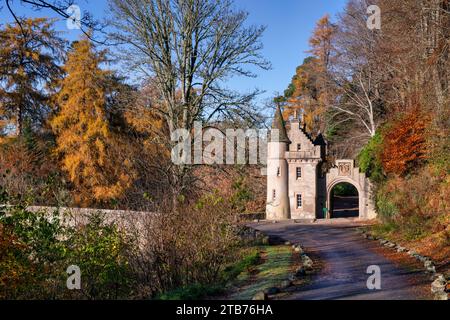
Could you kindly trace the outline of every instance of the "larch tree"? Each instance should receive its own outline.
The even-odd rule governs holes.
[[[317,23],[309,42],[311,49],[307,52],[313,55],[306,59],[302,65],[298,67],[294,76],[286,97],[285,113],[289,116],[300,113],[309,131],[317,134],[325,130],[325,113],[331,99],[331,89],[328,72],[333,51],[333,41],[336,27],[332,24],[328,15],[324,15]]]
[[[58,64],[61,60],[65,44],[53,28],[53,21],[43,18],[21,20],[21,26],[14,24],[7,24],[4,29],[0,30],[0,132],[5,131],[10,134],[15,131],[18,136],[22,135],[24,128],[24,123],[28,122],[35,127],[43,124],[49,112],[48,106],[50,95],[49,85],[54,81],[62,76],[62,72]]]
[[[318,60],[316,57],[310,57],[305,59],[303,64],[296,69],[296,73],[291,82],[290,86],[291,90],[286,91],[284,99],[284,110],[283,114],[286,119],[293,116],[299,118],[301,117],[306,126],[308,131],[317,134],[324,129],[320,119],[324,111],[319,102],[320,86],[319,88],[317,68]]]
[[[316,73],[317,83],[317,106],[315,112],[315,116],[321,124],[320,128],[324,131],[325,123],[324,115],[332,101],[334,87],[330,81],[329,73],[334,56],[336,52],[334,48],[334,40],[336,36],[336,25],[331,22],[329,15],[326,15],[318,21],[311,37],[309,40],[310,48],[309,53],[316,57],[316,61],[311,66]]]
[[[334,52],[333,47],[333,42],[336,30],[335,25],[331,23],[329,15],[324,15],[317,23],[309,42],[311,48],[308,52],[313,56],[307,58],[301,66],[297,67],[296,72],[288,89],[285,93],[284,101],[285,105],[284,113],[286,117],[294,115],[301,116],[309,131],[315,134],[322,133],[325,129],[325,113],[330,103],[332,93],[330,84],[328,71],[331,63],[331,59]]]
[[[317,57],[318,61],[317,65],[321,70],[323,72],[327,72],[330,62],[331,56],[333,52],[333,40],[335,33],[336,29],[335,25],[331,23],[329,15],[326,15],[317,21],[316,26],[310,39],[309,38],[309,43],[311,48],[308,52]]]
[[[133,176],[130,161],[122,157],[116,148],[120,148],[120,139],[117,139],[111,130],[107,118],[106,106],[108,92],[106,86],[109,82],[111,72],[102,70],[99,66],[105,59],[103,52],[99,53],[95,52],[89,39],[84,39],[73,43],[72,49],[69,53],[64,69],[67,75],[60,83],[60,90],[56,98],[57,114],[51,119],[50,124],[57,138],[56,152],[61,156],[63,168],[76,188],[77,202],[87,204],[97,201],[105,201],[119,199],[132,182]]]

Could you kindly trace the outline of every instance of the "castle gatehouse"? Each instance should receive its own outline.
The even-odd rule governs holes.
[[[321,133],[313,140],[301,120],[294,118],[290,123],[289,132],[286,127],[280,108],[278,106],[272,128],[279,130],[279,137],[277,141],[271,140],[268,145],[267,174],[267,195],[266,218],[270,220],[278,220],[295,219],[302,220],[325,219],[340,217],[357,217],[361,219],[372,219],[377,216],[371,199],[371,185],[365,174],[360,172],[359,168],[355,167],[353,159],[336,160],[333,166],[325,173],[322,168],[326,162],[327,145]],[[333,196],[336,187],[345,184],[354,190],[354,196],[338,197]]]

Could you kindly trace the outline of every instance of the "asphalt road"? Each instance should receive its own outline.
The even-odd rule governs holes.
[[[268,222],[250,224],[251,226],[262,231],[267,234],[279,236],[288,241],[301,244],[312,258],[318,257],[324,266],[319,273],[313,277],[313,282],[291,295],[288,299],[301,300],[336,300],[340,299],[363,300],[411,300],[426,299],[422,290],[418,290],[419,286],[423,288],[428,281],[422,272],[409,270],[405,268],[397,266],[382,255],[376,247],[380,246],[378,242],[366,240],[354,230],[355,224],[351,222],[308,224],[296,224],[292,222],[281,222],[275,224]],[[380,266],[381,272],[381,290],[369,290],[366,283],[371,274],[367,274],[367,268],[372,265]]]

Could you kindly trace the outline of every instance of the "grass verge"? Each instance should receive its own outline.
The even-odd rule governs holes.
[[[158,296],[157,300],[199,300],[211,296],[222,294],[226,289],[227,285],[235,280],[239,275],[247,273],[259,263],[260,259],[260,251],[259,247],[250,247],[242,250],[240,254],[240,259],[235,263],[229,265],[222,271],[217,282],[209,284],[195,284],[176,289]]]
[[[282,281],[287,279],[291,271],[292,263],[292,251],[290,247],[286,246],[265,246],[260,248],[261,252],[261,258],[264,262],[256,266],[257,267],[251,272],[245,272],[239,275],[235,284],[234,283],[235,288],[231,294],[227,298],[234,300],[251,300],[256,293],[275,286],[279,286]]]

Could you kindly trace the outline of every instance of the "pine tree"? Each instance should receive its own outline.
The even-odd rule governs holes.
[[[70,179],[76,188],[76,202],[86,205],[96,201],[104,201],[116,199],[122,196],[125,189],[129,187],[132,181],[132,172],[129,161],[122,159],[120,152],[120,141],[110,129],[106,114],[107,94],[106,85],[109,81],[111,72],[100,69],[99,65],[105,61],[104,53],[96,53],[89,40],[85,39],[74,43],[64,68],[67,75],[60,83],[61,89],[58,94],[56,101],[58,108],[56,116],[51,119],[50,124],[57,138],[57,146],[56,151],[62,158],[62,164]]]
[[[17,24],[11,25],[7,24],[4,29],[0,30],[0,132],[9,133],[15,131],[18,136],[22,135],[25,122],[29,121],[32,126],[42,125],[49,112],[48,103],[50,96],[48,88],[49,84],[61,77],[62,73],[58,64],[61,59],[64,42],[53,29],[53,21],[43,18],[21,20],[21,27]]]

